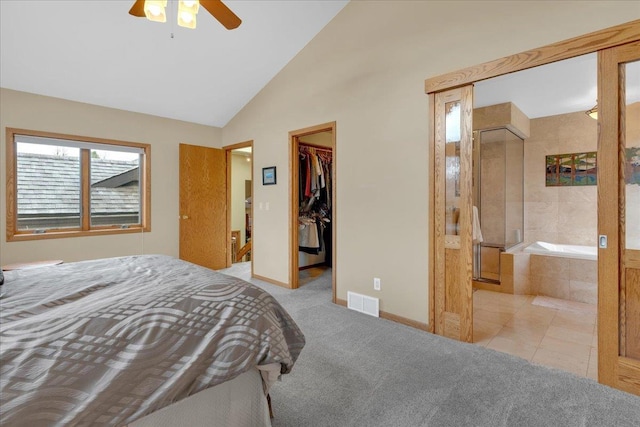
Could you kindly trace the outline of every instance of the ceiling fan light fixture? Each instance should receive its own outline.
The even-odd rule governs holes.
[[[197,13],[199,8],[199,1],[197,0],[179,0],[179,6],[181,6],[184,8],[189,9],[193,9],[193,13]]]
[[[188,28],[196,28],[196,15],[201,5],[203,8],[228,30],[237,28],[242,22],[238,16],[219,0],[203,0],[202,3],[198,0],[178,0],[178,6],[177,21],[180,26]],[[136,0],[128,13],[135,17],[147,17],[149,20],[157,22],[166,22],[166,7],[169,0]],[[172,5],[175,5],[175,0],[172,0]]]
[[[191,0],[179,0],[178,7],[178,25],[185,28],[196,29],[196,16],[198,12],[199,8],[199,2]]]
[[[598,116],[598,112],[597,103],[594,107],[589,110],[588,110],[584,113],[586,114],[593,119],[597,120]]]
[[[144,7],[145,16],[146,16],[148,20],[156,22],[166,22],[166,12],[167,0],[145,0]]]
[[[196,18],[195,14],[192,14],[188,12],[179,12],[178,17],[178,25],[185,28],[195,29],[196,27]]]

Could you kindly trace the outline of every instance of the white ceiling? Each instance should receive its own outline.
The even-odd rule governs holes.
[[[174,24],[177,1],[169,0],[167,22],[162,24],[131,16],[127,13],[135,0],[0,0],[0,87],[214,126],[222,127],[270,81],[346,4],[349,0],[261,1],[241,1],[225,0],[225,4],[243,21],[239,28],[229,31],[203,9],[198,13],[196,30],[185,29]]]
[[[238,29],[228,31],[203,9],[198,15],[198,28],[192,31],[174,25],[176,0],[169,0],[167,23],[161,24],[130,16],[128,12],[134,0],[0,0],[0,86],[12,89],[203,124],[222,127],[237,113],[345,6],[348,0],[261,0],[224,1],[243,21]],[[530,118],[590,109],[596,102],[596,55],[591,54],[480,82],[475,85],[474,102],[477,107],[512,101]],[[637,89],[628,93],[631,100],[640,100],[640,65],[627,77],[632,80],[628,87]]]
[[[597,61],[596,54],[590,54],[506,75],[476,83],[474,89],[474,107],[482,107],[507,102],[512,102],[530,118],[534,118],[579,111],[585,111],[593,107],[597,101]]]
[[[498,77],[476,83],[474,89],[474,107],[482,107],[507,102],[514,102],[530,119],[591,109],[597,102],[597,55],[593,53]],[[627,65],[626,78],[626,100],[627,104],[640,101],[640,61]]]

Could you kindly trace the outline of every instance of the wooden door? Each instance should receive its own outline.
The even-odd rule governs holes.
[[[226,268],[227,252],[226,157],[224,150],[184,144],[179,145],[179,174],[180,184],[179,189],[180,225],[179,230],[180,234],[179,253],[181,259],[212,269]]]
[[[472,231],[471,227],[472,211],[472,103],[473,86],[470,85],[444,92],[436,93],[433,104],[434,108],[433,162],[434,174],[433,194],[434,236],[434,333],[465,342],[472,342],[473,331],[472,284]]]
[[[640,395],[640,95],[640,41],[599,51],[598,102],[599,139],[598,144],[598,225],[599,232],[598,273],[598,375],[600,382],[633,393]]]

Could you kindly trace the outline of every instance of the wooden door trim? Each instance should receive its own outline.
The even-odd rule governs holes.
[[[625,177],[620,171],[621,164],[625,161],[625,94],[624,73],[619,64],[639,60],[640,40],[623,46],[603,50],[598,53],[598,120],[599,124],[598,145],[598,206],[617,206],[615,215],[607,214],[606,209],[598,209],[598,234],[607,235],[608,249],[598,249],[598,376],[599,382],[636,394],[640,394],[640,385],[637,378],[640,374],[640,361],[625,357],[625,337],[621,328],[624,316],[619,308],[624,304],[627,268],[637,268],[640,255],[640,251],[627,249],[621,226],[626,220],[624,209],[625,203]]]
[[[433,237],[430,242],[432,248],[434,291],[433,329],[437,334],[467,342],[473,342],[472,260],[472,234],[471,225],[472,203],[471,197],[472,185],[471,161],[472,151],[472,123],[473,87],[469,85],[435,94],[434,99],[433,142],[431,148],[433,163],[432,187],[433,209],[429,212],[433,218]],[[461,107],[460,116],[461,123],[460,148],[460,173],[459,180],[460,186],[459,217],[460,231],[456,242],[449,242],[446,237],[446,196],[445,192],[446,156],[445,109],[448,102],[459,102]]]
[[[431,149],[431,154],[433,165],[433,175],[431,175],[433,190],[431,197],[433,201],[432,209],[430,211],[430,220],[433,224],[433,233],[432,237],[433,249],[431,256],[433,268],[433,280],[430,292],[434,301],[433,324],[434,332],[439,335],[443,335],[444,331],[444,320],[443,316],[436,316],[436,313],[440,313],[444,311],[445,275],[445,252],[436,249],[445,247],[445,195],[442,187],[445,184],[438,178],[444,175],[445,148],[443,144],[437,144],[437,135],[445,131],[444,115],[436,114],[436,110],[441,102],[434,97],[434,103],[432,116],[433,130]]]
[[[246,141],[237,143],[229,145],[223,146],[222,149],[225,150],[232,150],[250,147],[254,146],[253,145],[253,140],[248,140]]]
[[[608,250],[598,249],[598,331],[607,330],[612,332],[606,334],[598,333],[598,378],[600,382],[614,386],[616,381],[616,358],[603,357],[604,354],[618,353],[618,347],[619,327],[618,322],[610,320],[617,317],[618,309],[619,257],[618,251],[619,243],[619,221],[617,217],[615,221],[610,220],[604,209],[598,209],[598,233],[608,235],[608,246],[617,250]],[[613,91],[617,92],[618,79],[601,79],[603,63],[607,69],[615,59],[610,51],[603,51],[598,53],[598,107],[599,121],[598,144],[598,187],[597,192],[598,206],[618,206],[618,201],[620,186],[618,175],[618,153],[612,154],[610,150],[602,150],[603,141],[618,141],[618,131],[617,126],[611,126],[600,119],[604,117],[618,117],[618,103],[611,101],[608,95]],[[617,64],[614,71],[617,75]],[[613,287],[613,294],[609,294]],[[615,178],[610,178],[612,173]]]
[[[337,228],[336,224],[337,190],[336,133],[336,122],[334,121],[291,131],[289,133],[290,161],[289,168],[290,208],[289,228],[290,244],[290,257],[289,284],[292,289],[299,288],[298,276],[299,272],[298,247],[298,230],[299,186],[298,178],[299,162],[298,156],[299,138],[305,136],[317,133],[329,131],[332,135],[332,174],[331,187],[333,196],[331,205],[332,237],[332,302],[336,303],[337,296],[336,291],[337,263],[336,265],[337,253]]]
[[[435,229],[435,169],[435,157],[433,154],[435,151],[435,125],[434,121],[435,111],[435,93],[428,94],[428,103],[432,118],[429,122],[428,133],[429,140],[428,163],[429,182],[428,209],[429,214],[428,219],[428,245],[429,253],[427,265],[428,273],[429,292],[428,299],[428,331],[435,334],[435,298],[434,294],[435,288]]]
[[[535,67],[617,46],[640,40],[640,19],[626,23],[541,47],[462,69],[457,71],[430,78],[425,80],[425,93],[437,92],[473,83],[502,75]]]
[[[250,147],[252,148],[251,177],[252,187],[254,186],[253,173],[254,168],[253,161],[253,140],[246,141],[222,147],[226,154],[226,166],[227,186],[226,190],[227,204],[226,218],[227,252],[227,267],[231,267],[232,263],[233,263],[231,251],[232,234],[231,219],[231,184],[232,172],[231,168],[232,158],[232,151],[238,149]],[[251,237],[252,239],[252,247],[254,247],[254,233],[253,220],[254,216],[253,203],[251,205],[252,231]],[[253,277],[254,259],[254,252],[252,249],[251,256],[251,274]],[[252,188],[252,201],[254,193]]]

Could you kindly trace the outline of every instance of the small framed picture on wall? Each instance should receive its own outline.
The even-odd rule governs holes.
[[[262,177],[263,185],[275,185],[276,183],[276,169],[275,165],[270,167],[266,167],[262,169]]]

